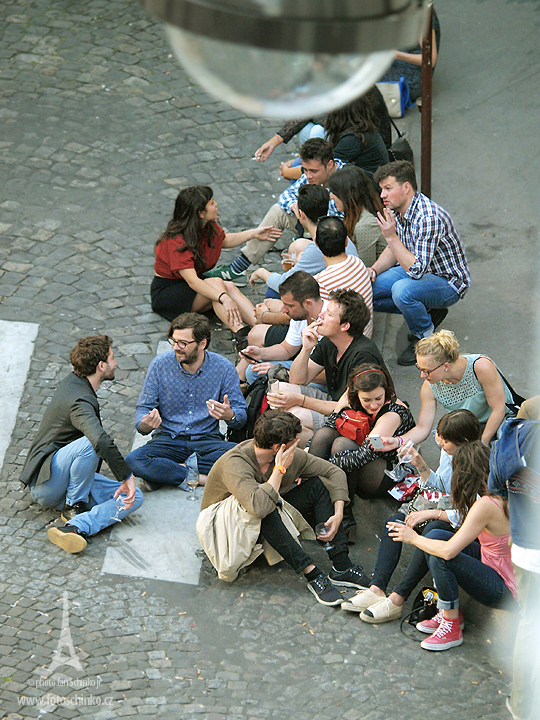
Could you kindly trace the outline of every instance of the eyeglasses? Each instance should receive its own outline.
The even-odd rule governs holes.
[[[179,349],[184,350],[188,345],[193,343],[197,343],[198,342],[194,340],[192,341],[180,341],[176,340],[173,338],[168,338],[168,342],[172,347],[177,346]]]
[[[420,373],[424,373],[425,375],[429,377],[433,372],[441,367],[446,364],[446,361],[441,364],[430,370],[428,370],[421,368],[415,362],[415,365],[419,371]]]

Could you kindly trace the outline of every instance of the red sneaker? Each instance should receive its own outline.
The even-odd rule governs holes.
[[[434,651],[443,651],[461,645],[463,641],[462,631],[459,623],[459,619],[451,620],[443,618],[437,630],[420,644],[423,649]]]
[[[437,630],[440,624],[444,617],[442,609],[432,618],[422,621],[416,624],[416,629],[423,633],[430,634]],[[464,630],[465,624],[464,617],[460,609],[459,612],[459,621],[461,630]]]

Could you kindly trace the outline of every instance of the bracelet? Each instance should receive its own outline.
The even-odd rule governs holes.
[[[218,302],[222,303],[221,302],[221,298],[223,295],[227,295],[227,294],[224,290],[218,297]]]
[[[275,465],[274,469],[276,469],[283,475],[286,473],[287,469],[283,466]]]
[[[402,437],[400,436],[396,436],[396,440],[397,439],[399,443],[398,447],[399,447],[403,446],[404,442]]]
[[[442,508],[441,510],[440,508],[439,513],[437,517],[437,520],[439,520],[441,516],[442,512]]]
[[[263,321],[264,314],[265,314],[270,311],[268,310],[266,310],[262,312],[260,318],[261,324]]]
[[[303,398],[301,407],[304,407],[305,401],[305,397],[307,396],[303,395],[302,398]]]

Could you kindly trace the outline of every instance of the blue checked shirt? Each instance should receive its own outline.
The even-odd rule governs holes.
[[[292,206],[298,199],[298,192],[300,187],[308,183],[306,175],[302,173],[301,177],[293,183],[284,191],[279,195],[278,204],[280,208],[290,215],[293,215]],[[338,211],[333,199],[330,199],[328,210],[328,215],[336,215],[343,218],[343,213]],[[334,160],[336,170],[341,169],[345,163],[338,159]]]
[[[204,363],[195,374],[187,373],[176,359],[175,353],[171,350],[155,357],[150,364],[143,387],[138,400],[136,411],[136,427],[138,428],[143,416],[157,407],[162,419],[162,423],[158,430],[166,432],[173,436],[186,435],[196,439],[205,436],[219,436],[219,421],[210,416],[206,404],[206,400],[213,399],[222,402],[226,393],[236,419],[228,423],[229,427],[240,428],[245,424],[247,417],[246,403],[240,389],[239,377],[231,362],[217,353],[206,351]]]
[[[403,216],[396,214],[396,228],[398,236],[405,247],[415,255],[415,261],[407,272],[412,279],[420,279],[424,274],[429,273],[445,278],[456,293],[463,297],[470,285],[470,276],[464,248],[460,235],[448,213],[442,208],[418,191],[413,197],[411,204]]]

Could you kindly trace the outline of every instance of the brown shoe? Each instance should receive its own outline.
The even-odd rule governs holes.
[[[77,553],[83,551],[87,546],[86,534],[81,532],[77,527],[67,524],[62,527],[51,527],[48,531],[48,537],[51,542],[69,553]]]

